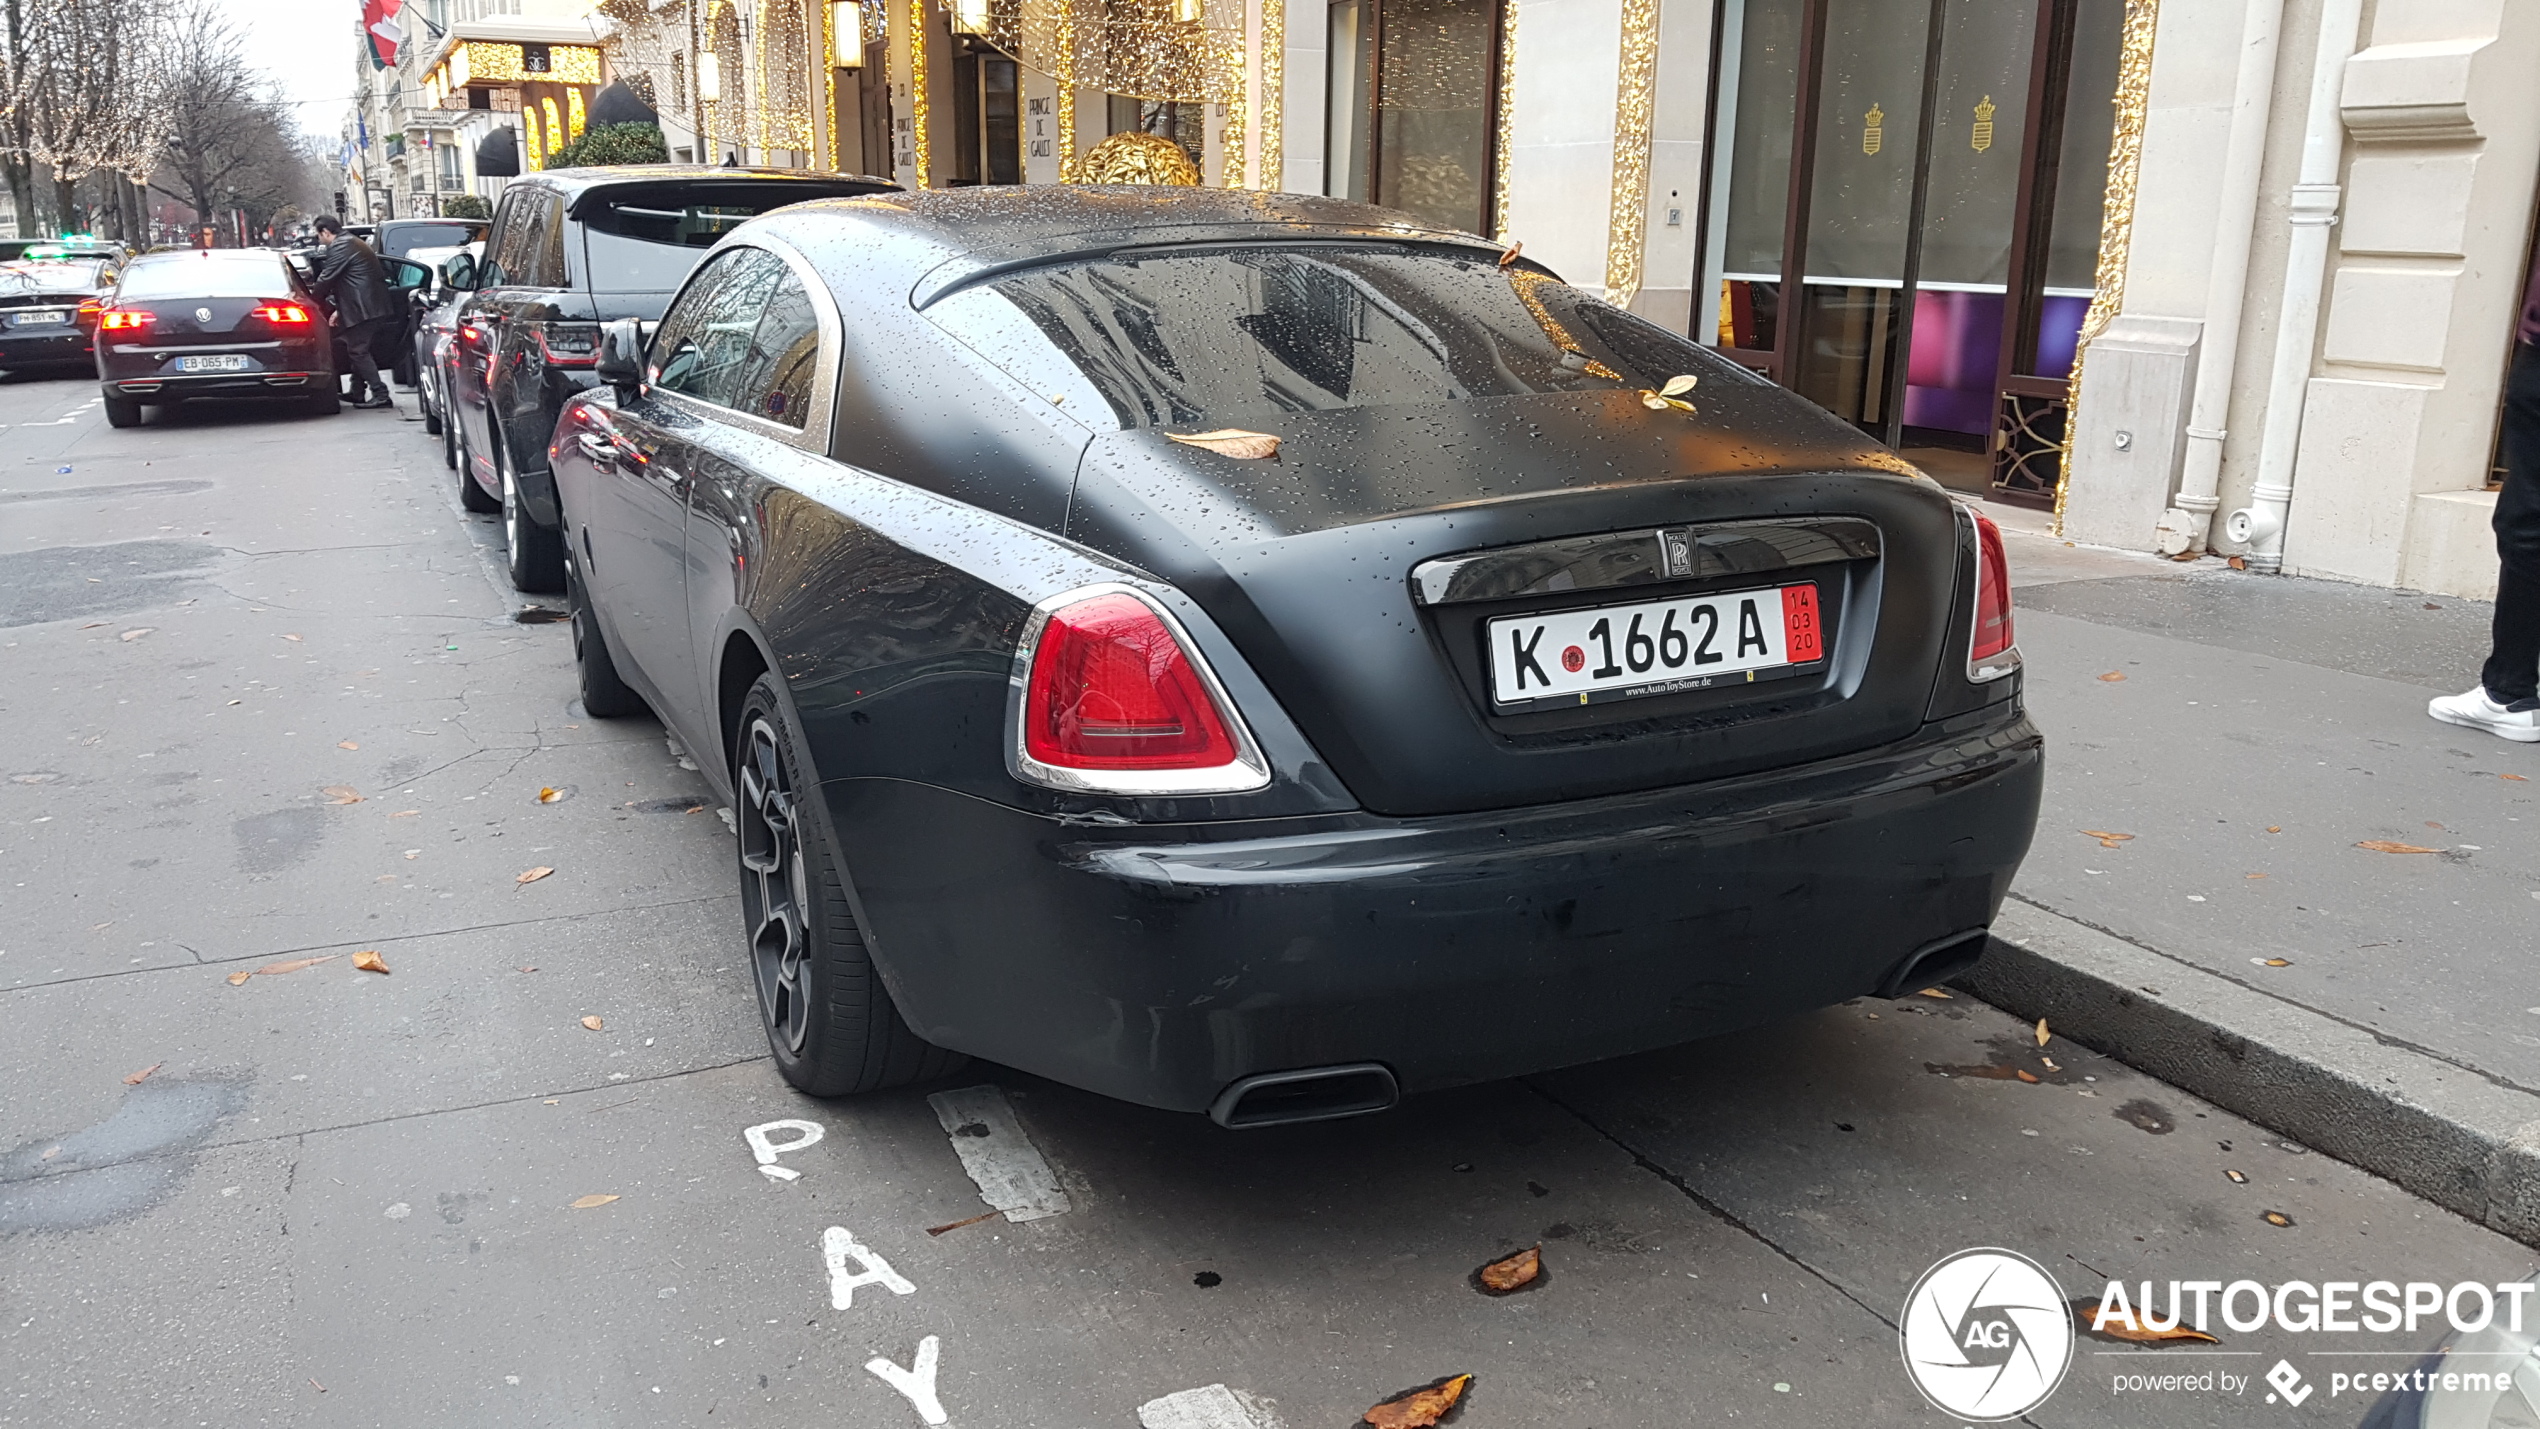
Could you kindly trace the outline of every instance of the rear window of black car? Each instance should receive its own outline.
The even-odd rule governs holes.
[[[1144,253],[1024,272],[944,298],[926,310],[934,321],[1036,388],[1065,368],[1096,390],[1126,427],[1215,423],[1280,412],[1431,403],[1550,392],[1659,388],[1677,374],[1737,382],[1753,381],[1744,370],[1685,339],[1532,270],[1396,248],[1289,245]]]
[[[284,297],[292,292],[288,273],[279,255],[262,252],[214,252],[145,257],[124,270],[117,292],[121,300],[196,297]]]
[[[572,216],[583,226],[591,290],[603,292],[665,291],[678,288],[711,246],[747,220],[784,205],[871,191],[873,186],[783,182],[703,181],[650,187],[602,189],[586,195],[575,203]]]
[[[381,234],[380,249],[382,256],[404,256],[417,248],[436,247],[459,247],[472,241],[479,230],[468,224],[398,224],[388,228]]]
[[[72,262],[38,262],[0,267],[0,293],[94,291],[99,285],[105,264],[93,261]]]

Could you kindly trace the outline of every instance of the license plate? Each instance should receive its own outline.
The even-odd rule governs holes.
[[[13,316],[13,321],[15,326],[38,326],[67,324],[70,320],[70,314],[56,311],[23,312]]]
[[[1487,622],[1493,706],[1504,711],[1596,703],[1693,690],[1726,682],[1749,683],[1795,673],[1824,659],[1816,584],[1805,584],[1498,619]]]
[[[179,371],[196,372],[243,371],[249,367],[249,359],[243,355],[181,356],[176,364]]]

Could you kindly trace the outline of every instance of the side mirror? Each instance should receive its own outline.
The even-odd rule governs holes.
[[[443,262],[440,269],[442,282],[452,291],[474,291],[478,285],[478,275],[474,258],[466,253],[458,253]]]
[[[646,343],[640,319],[624,318],[602,324],[595,375],[615,389],[621,402],[634,400],[645,380],[644,364]]]

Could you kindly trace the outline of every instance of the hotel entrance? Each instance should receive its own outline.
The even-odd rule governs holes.
[[[1717,315],[1696,336],[1898,448],[1949,486],[2051,505],[2062,453],[2066,382],[2094,281],[2121,40],[2124,0],[1723,0],[1715,68],[1714,143],[1697,292],[1711,294]]]

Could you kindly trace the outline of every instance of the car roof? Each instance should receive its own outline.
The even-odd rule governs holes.
[[[919,309],[952,292],[1012,270],[1094,257],[1121,250],[1215,243],[1348,241],[1410,244],[1498,261],[1506,246],[1376,205],[1311,195],[1191,187],[1058,185],[894,192],[815,201],[763,216],[726,241],[746,242],[750,230],[770,231],[801,248],[834,282],[868,284],[882,272],[907,280],[910,299]],[[1549,273],[1528,260],[1521,266]]]
[[[512,181],[513,188],[524,185],[552,190],[573,198],[594,190],[620,186],[637,186],[688,181],[809,182],[831,183],[850,181],[896,190],[896,182],[888,178],[823,171],[691,164],[596,166],[543,170]]]

